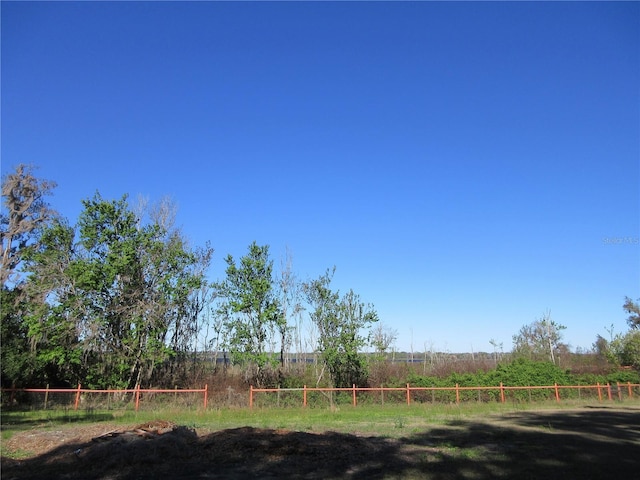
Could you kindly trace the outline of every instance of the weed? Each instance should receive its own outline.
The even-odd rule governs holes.
[[[396,417],[396,419],[394,421],[394,427],[397,429],[401,429],[405,427],[405,422],[403,417]]]

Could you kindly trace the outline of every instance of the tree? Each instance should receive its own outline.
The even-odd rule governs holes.
[[[633,302],[629,297],[625,297],[625,302],[623,306],[624,311],[631,314],[627,320],[631,329],[625,334],[613,334],[613,324],[608,331],[612,340],[608,341],[599,335],[594,346],[607,360],[616,365],[629,366],[640,371],[640,329],[640,322],[638,322],[638,313],[640,309],[637,303]]]
[[[14,278],[18,267],[28,248],[33,245],[40,230],[52,219],[56,216],[56,212],[52,210],[45,200],[46,195],[50,195],[56,184],[50,181],[36,178],[33,174],[34,167],[21,164],[16,167],[15,172],[6,176],[2,183],[2,190],[3,204],[6,210],[0,216],[0,223],[2,227],[0,234],[0,255],[2,259],[2,267],[0,273],[0,286],[4,286],[6,282]]]
[[[0,291],[0,308],[1,312],[0,329],[0,336],[2,340],[2,348],[0,348],[1,382],[3,387],[18,386],[18,387],[31,386],[37,381],[36,375],[38,370],[34,358],[30,353],[27,327],[23,321],[23,303],[18,289],[9,289],[3,287]]]
[[[74,258],[75,250],[74,244],[75,232],[64,220],[60,219],[43,231],[37,247],[30,250],[25,257],[25,271],[29,273],[23,287],[25,302],[23,313],[23,322],[27,326],[31,353],[43,371],[42,381],[54,384],[76,384],[84,379],[85,368],[81,338],[82,333],[73,312],[85,301],[68,274]]]
[[[595,352],[598,357],[608,360],[609,341],[600,335],[598,334],[595,341],[592,346],[593,351]]]
[[[627,321],[631,329],[640,329],[640,298],[635,303],[630,297],[625,297],[625,302],[623,306],[624,310],[629,314]]]
[[[495,339],[491,338],[489,342],[493,347],[494,355],[494,360],[496,367],[497,365],[499,356],[498,355],[498,351],[499,349],[501,353],[503,349],[503,342],[499,342],[499,344]]]
[[[360,297],[351,290],[342,297],[330,289],[330,285],[335,268],[315,280],[305,283],[304,290],[308,301],[313,309],[310,316],[318,331],[318,349],[335,387],[348,387],[353,384],[360,385],[366,384],[367,378],[367,368],[366,359],[360,354],[360,350],[368,344],[367,338],[362,335],[361,331],[373,323],[378,321],[378,316],[372,305],[366,305],[360,301]]]
[[[192,338],[195,334],[192,323],[195,294],[205,285],[205,272],[210,256],[207,249],[200,255],[190,250],[180,232],[153,221],[145,222],[129,208],[126,195],[117,201],[106,201],[98,193],[91,199],[83,201],[84,209],[77,224],[78,240],[74,239],[75,230],[59,222],[44,232],[42,244],[30,255],[27,268],[31,273],[27,287],[32,306],[26,318],[33,350],[50,366],[57,366],[56,375],[66,379],[81,374],[88,385],[99,387],[111,386],[130,387],[150,379],[156,367],[168,361],[185,342],[185,336]]]
[[[1,355],[2,383],[28,385],[38,380],[40,369],[35,357],[31,352],[28,327],[23,319],[28,311],[28,304],[23,291],[24,283],[19,276],[23,261],[39,243],[41,232],[57,215],[45,200],[55,187],[54,182],[36,178],[33,173],[34,167],[20,164],[14,172],[4,177],[2,183],[3,208],[0,217],[0,256],[2,260],[0,274],[1,304],[0,333],[2,344]]]
[[[616,334],[611,341],[606,343],[606,348],[604,352],[605,356],[613,365],[628,366],[640,371],[640,331],[632,329],[625,334]],[[603,337],[598,336],[599,339]]]
[[[246,366],[247,379],[255,381],[262,386],[266,381],[267,368],[274,365],[273,356],[267,350],[268,342],[276,330],[283,327],[286,323],[280,303],[277,299],[272,275],[273,263],[269,258],[269,245],[260,246],[254,241],[248,248],[248,254],[241,258],[238,265],[230,254],[225,259],[227,266],[225,280],[216,285],[216,292],[220,302],[217,314],[223,318],[227,344],[233,361]]]
[[[286,256],[281,265],[281,269],[277,284],[277,294],[282,310],[283,319],[278,324],[278,331],[280,338],[280,363],[283,368],[285,365],[285,353],[290,345],[291,341],[291,333],[296,327],[291,325],[293,318],[299,318],[303,308],[300,298],[300,286],[292,269],[292,257],[290,251],[287,249]]]
[[[565,329],[566,327],[550,319],[550,313],[547,312],[542,318],[522,327],[518,334],[513,336],[514,349],[514,353],[526,356],[532,358],[535,356],[544,356],[548,355],[549,360],[555,364],[556,358],[556,354],[561,350],[566,350],[566,346],[561,343],[562,337],[561,331]]]
[[[630,366],[637,370],[640,370],[640,331],[635,330],[631,330],[622,338],[622,347],[620,353],[620,363],[625,366]]]
[[[382,358],[386,355],[395,342],[398,336],[398,331],[382,323],[378,323],[372,330],[371,335],[371,344]]]

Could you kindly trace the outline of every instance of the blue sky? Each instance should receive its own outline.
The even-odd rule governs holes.
[[[223,276],[225,255],[242,256],[252,241],[269,245],[276,266],[289,248],[300,279],[316,277],[335,264],[334,288],[355,290],[363,300],[374,304],[383,322],[398,331],[398,350],[492,351],[491,338],[511,349],[513,334],[549,311],[553,319],[567,327],[563,339],[573,347],[587,347],[613,323],[616,332],[626,331],[623,297],[640,298],[640,5],[636,2],[513,3],[351,2],[312,3],[224,2],[2,2],[2,173],[21,163],[36,164],[39,176],[59,183],[51,203],[74,224],[84,200],[98,191],[106,198],[171,196],[179,206],[178,223],[195,246],[210,240],[216,251],[211,277]]]

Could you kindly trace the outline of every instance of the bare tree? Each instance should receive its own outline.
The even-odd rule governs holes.
[[[280,338],[280,365],[284,368],[286,362],[285,355],[288,350],[291,343],[291,331],[295,329],[292,320],[298,318],[303,310],[301,299],[301,289],[300,284],[297,280],[292,268],[293,261],[291,252],[288,248],[285,253],[285,257],[281,262],[281,269],[277,287],[284,321],[277,325],[278,331]]]
[[[503,349],[503,342],[499,342],[499,343],[494,339],[493,338],[488,342],[493,346],[494,352],[494,361],[496,366],[497,366],[498,360],[498,348],[502,353]]]

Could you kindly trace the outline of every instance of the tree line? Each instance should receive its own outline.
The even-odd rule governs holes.
[[[267,245],[250,244],[245,255],[238,259],[227,254],[225,278],[212,282],[207,275],[215,252],[209,243],[193,248],[175,223],[176,207],[168,198],[153,204],[141,199],[132,205],[126,195],[116,201],[103,198],[99,192],[82,202],[83,209],[74,225],[56,212],[47,201],[57,184],[36,177],[32,166],[20,165],[2,179],[3,209],[1,219],[1,294],[2,386],[73,385],[80,383],[90,388],[129,388],[139,384],[175,385],[184,383],[202,360],[201,351],[220,353],[243,372],[245,381],[259,385],[282,384],[291,350],[316,352],[320,366],[316,380],[336,386],[367,385],[371,355],[362,355],[366,348],[373,349],[381,359],[393,348],[398,332],[382,324],[373,305],[364,302],[352,289],[343,294],[332,287],[335,266],[314,279],[300,281],[293,272],[290,256],[277,272]],[[547,316],[522,328],[514,338],[514,354],[530,358],[545,357],[553,363],[568,348],[561,342],[564,327]],[[640,308],[628,297],[623,307],[629,314],[630,333],[605,339],[599,336],[593,347],[614,362],[640,366]],[[492,340],[496,362],[502,345]]]
[[[230,254],[226,258],[226,278],[212,283],[207,276],[214,249],[209,245],[193,248],[175,223],[176,208],[168,199],[152,205],[142,200],[132,207],[126,195],[117,200],[106,200],[98,193],[82,202],[83,208],[75,226],[56,212],[46,200],[56,186],[52,181],[37,179],[31,166],[21,165],[3,178],[2,255],[2,383],[17,385],[42,384],[83,384],[94,387],[130,387],[143,382],[175,382],[186,376],[187,356],[196,356],[199,349],[216,349],[228,353],[230,362],[242,367],[247,380],[260,385],[273,381],[281,371],[294,336],[295,321],[306,307],[318,333],[315,346],[332,383],[338,386],[362,383],[366,377],[366,364],[360,350],[369,343],[365,332],[378,318],[373,305],[365,304],[353,290],[343,295],[331,288],[332,270],[311,281],[297,282],[289,264],[276,280],[268,245],[250,244],[246,255],[236,261]],[[213,337],[202,344],[207,332],[212,332]]]

